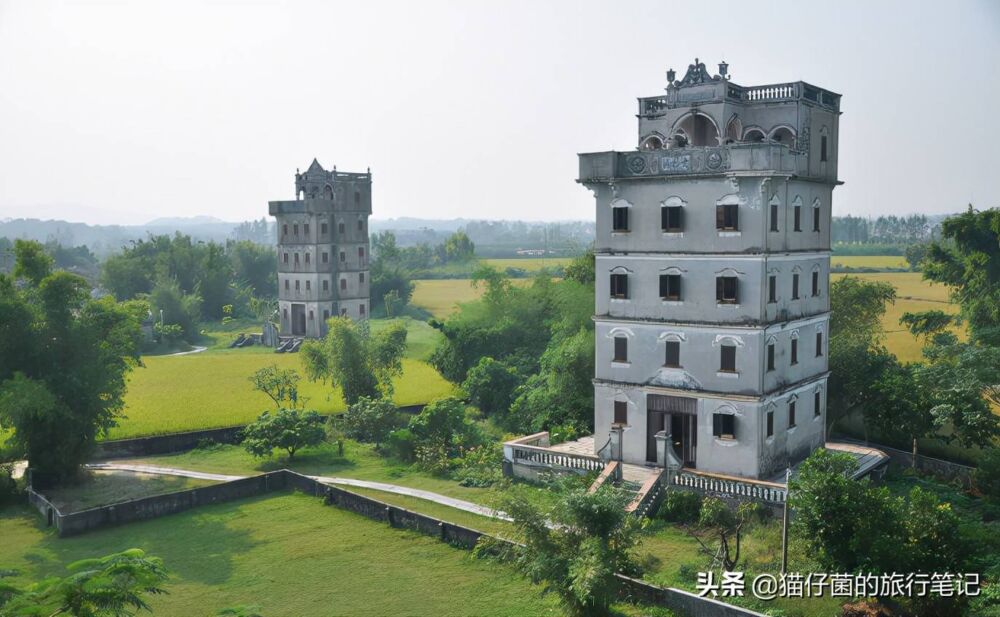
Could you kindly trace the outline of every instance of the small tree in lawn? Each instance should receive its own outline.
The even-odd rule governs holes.
[[[740,559],[742,535],[748,528],[759,511],[759,505],[753,502],[742,502],[733,510],[719,498],[707,497],[702,502],[697,525],[687,527],[688,534],[698,542],[703,552],[712,558],[711,567],[721,566],[725,571],[735,571]]]
[[[373,443],[377,447],[386,441],[390,433],[401,425],[398,411],[393,403],[386,399],[362,397],[356,402],[349,406],[348,410],[335,422],[336,426],[348,437],[364,443]]]
[[[298,398],[298,384],[300,377],[294,369],[281,369],[275,364],[258,370],[249,378],[255,389],[263,393],[272,399],[278,409],[287,408],[296,408],[306,402]]]
[[[23,587],[7,584],[0,577],[0,616],[45,615],[69,615],[75,617],[127,617],[139,610],[151,610],[145,596],[167,593],[160,587],[167,578],[167,573],[160,558],[145,555],[140,549],[131,549],[101,558],[80,560],[67,566],[70,574],[62,578],[51,578]]]
[[[402,374],[402,357],[406,347],[407,329],[399,322],[372,334],[368,322],[357,323],[347,317],[335,317],[328,320],[328,332],[321,341],[308,341],[301,347],[300,352],[307,375],[310,379],[327,382],[334,387],[341,386],[345,402],[350,406],[364,397],[375,398],[391,398],[393,391],[392,379]]]
[[[500,506],[511,517],[523,541],[523,547],[511,548],[518,569],[534,582],[557,594],[569,613],[578,616],[607,615],[618,591],[616,572],[634,573],[636,568],[633,552],[638,540],[639,519],[624,510],[630,498],[619,489],[605,486],[590,494],[584,489],[571,489],[564,493],[552,509],[544,511],[517,493],[509,494]]]
[[[243,429],[243,446],[252,455],[260,458],[271,456],[274,449],[286,450],[289,460],[293,459],[296,452],[302,448],[321,444],[325,438],[324,419],[314,411],[302,412],[296,409],[280,409],[274,413],[266,411],[261,414],[257,420]]]

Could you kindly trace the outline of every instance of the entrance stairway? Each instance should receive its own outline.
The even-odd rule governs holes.
[[[664,488],[661,482],[663,472],[662,468],[625,464],[615,461],[610,461],[604,468],[601,473],[592,484],[588,491],[593,492],[602,486],[609,483],[621,489],[631,497],[626,510],[640,517],[654,515],[664,494]]]
[[[290,338],[288,339],[284,339],[280,341],[278,346],[275,350],[275,353],[293,353],[297,352],[305,339],[299,338]]]

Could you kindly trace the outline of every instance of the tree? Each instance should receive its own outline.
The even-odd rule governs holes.
[[[249,378],[255,389],[263,393],[272,399],[278,409],[285,408],[297,408],[300,404],[298,393],[298,384],[300,377],[294,369],[281,369],[276,365],[271,365],[258,370]],[[300,402],[304,404],[305,400]]]
[[[923,263],[923,275],[925,279],[945,284],[951,287],[952,298],[960,305],[962,318],[967,322],[972,342],[1000,346],[1000,209],[977,211],[970,205],[966,213],[948,218],[942,223],[941,232],[942,239],[931,243]]]
[[[595,255],[592,248],[585,253],[573,259],[571,263],[565,267],[565,278],[569,280],[573,280],[583,284],[594,285],[595,281],[595,270],[596,264]]]
[[[328,332],[322,340],[305,342],[300,350],[307,375],[310,379],[326,381],[333,387],[341,386],[344,399],[349,406],[359,401],[362,397],[377,398],[383,397],[391,398],[393,390],[392,379],[402,374],[402,357],[405,351],[407,332],[405,326],[397,322],[372,335],[368,322],[357,323],[347,317],[333,317],[328,322]]]
[[[89,456],[98,436],[106,433],[121,416],[128,372],[140,363],[139,351],[141,340],[140,321],[145,315],[143,305],[132,303],[118,304],[110,297],[94,300],[89,297],[89,285],[79,276],[65,272],[55,272],[18,289],[8,277],[0,277],[0,322],[15,317],[17,335],[0,346],[0,427],[14,430],[8,442],[27,458],[39,474],[50,473],[59,476],[70,474]],[[5,331],[11,326],[4,324],[1,329]]]
[[[0,616],[13,616],[35,615],[44,616],[67,615],[75,617],[128,617],[140,610],[151,610],[145,596],[167,593],[161,586],[168,576],[161,559],[146,555],[141,549],[131,549],[100,558],[79,561],[66,566],[71,574],[62,578],[49,578],[22,588],[0,582]]]
[[[474,244],[464,231],[459,230],[450,235],[441,246],[439,256],[442,263],[453,262],[464,262],[473,259],[475,250]]]
[[[261,414],[258,419],[244,428],[242,434],[244,448],[252,455],[260,458],[271,456],[274,449],[282,449],[287,452],[289,461],[293,459],[295,454],[299,449],[320,444],[325,439],[324,418],[314,411],[301,412],[296,409],[280,409],[274,413],[266,411]]]
[[[994,502],[1000,503],[1000,447],[992,447],[984,450],[979,458],[978,465],[974,473],[973,477],[976,488],[988,499]]]
[[[634,549],[638,541],[639,519],[624,510],[630,498],[619,489],[605,486],[592,493],[576,488],[567,490],[550,510],[544,511],[517,493],[507,494],[500,506],[511,518],[524,546],[511,548],[517,568],[534,583],[543,585],[547,591],[555,592],[571,616],[606,615],[618,592],[616,572],[633,573],[637,570],[634,557]]]
[[[712,559],[710,568],[721,566],[724,571],[734,571],[738,566],[740,559],[742,534],[758,515],[759,507],[755,502],[742,502],[734,510],[722,500],[714,497],[706,497],[701,503],[696,526],[687,526],[685,531],[699,543],[702,551]],[[705,541],[709,538],[708,542],[718,542],[713,548]]]
[[[184,293],[176,280],[172,279],[159,279],[154,287],[149,299],[154,318],[159,321],[162,312],[162,319],[163,323],[177,324],[182,329],[185,340],[192,343],[196,341],[199,335],[198,321],[201,313],[201,300],[199,296]]]
[[[45,251],[45,247],[38,242],[19,239],[14,241],[15,265],[12,276],[16,279],[22,278],[34,285],[40,284],[42,280],[51,274],[54,261],[52,257]]]
[[[454,446],[469,445],[478,437],[474,426],[465,417],[466,406],[462,401],[453,397],[446,397],[434,401],[424,407],[421,412],[410,419],[407,427],[413,436],[417,448],[445,450],[450,451]]]
[[[378,447],[386,441],[393,430],[399,427],[401,423],[398,411],[394,404],[389,400],[381,398],[360,397],[358,401],[350,405],[345,413],[336,421],[337,427],[341,429],[346,436],[361,442],[372,443]]]
[[[487,416],[506,414],[509,410],[514,397],[514,391],[520,384],[522,380],[515,369],[486,355],[480,359],[479,364],[470,369],[462,387],[468,395],[471,403],[475,405]]]

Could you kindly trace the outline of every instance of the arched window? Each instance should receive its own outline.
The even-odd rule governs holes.
[[[768,137],[768,141],[785,145],[793,149],[795,148],[795,134],[794,130],[786,126],[779,126],[772,129]]]
[[[750,143],[759,143],[765,141],[765,135],[762,129],[755,127],[751,128],[747,128],[743,136],[743,141]]]
[[[328,184],[323,187],[323,198],[329,200],[333,200],[333,188]]]
[[[739,141],[743,132],[742,123],[738,116],[735,113],[727,124],[726,133],[726,143],[733,143]]]
[[[660,135],[650,135],[643,139],[640,145],[641,150],[649,151],[662,149],[664,146],[664,141]]]
[[[678,123],[674,125],[673,136],[683,133],[689,145],[698,147],[719,145],[720,141],[719,129],[711,117],[703,113],[692,112],[683,117]]]

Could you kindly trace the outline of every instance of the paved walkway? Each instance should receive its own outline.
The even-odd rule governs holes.
[[[425,500],[482,516],[510,521],[512,519],[502,512],[471,502],[450,497],[429,491],[385,483],[348,478],[324,476],[307,476],[322,483],[343,486],[351,486],[381,491]],[[222,482],[244,479],[246,476],[207,473],[176,468],[144,465],[109,463],[90,463],[84,467],[98,471],[112,471],[175,476]]]

